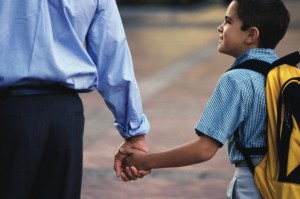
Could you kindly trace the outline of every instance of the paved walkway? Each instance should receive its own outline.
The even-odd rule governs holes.
[[[143,98],[144,110],[150,120],[152,127],[151,132],[147,138],[149,146],[153,152],[165,150],[196,138],[194,127],[219,77],[229,66],[233,59],[218,53],[216,48],[218,39],[217,27],[224,18],[225,8],[216,3],[184,9],[148,8],[120,8],[130,47],[132,51],[136,74]],[[112,168],[113,162],[113,156],[118,146],[123,141],[112,126],[113,118],[96,92],[81,95],[85,107],[86,121],[82,199],[200,199],[220,199],[225,197],[226,189],[233,173],[234,168],[228,163],[226,147],[221,148],[213,159],[205,163],[181,168],[154,170],[151,175],[134,182],[124,183],[116,177]],[[282,56],[293,51],[300,50],[299,34],[300,30],[300,4],[299,0],[287,0],[286,3],[292,14],[292,20],[290,29],[283,41],[278,48],[278,55]]]

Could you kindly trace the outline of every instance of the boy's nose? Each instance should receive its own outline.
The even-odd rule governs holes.
[[[218,29],[218,32],[222,33],[223,31],[223,24],[219,25],[221,26],[218,26],[217,31]]]

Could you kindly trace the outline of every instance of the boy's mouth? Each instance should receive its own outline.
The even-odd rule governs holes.
[[[219,40],[218,43],[221,43],[223,41],[223,37],[221,36],[219,36]]]

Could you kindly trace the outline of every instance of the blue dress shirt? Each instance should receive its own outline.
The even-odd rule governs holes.
[[[1,0],[0,6],[0,89],[18,85],[31,85],[60,84],[80,92],[87,92],[97,89],[116,118],[115,125],[123,137],[127,138],[134,135],[145,134],[149,131],[150,126],[146,117],[143,113],[141,99],[134,73],[132,59],[121,20],[115,0]]]
[[[242,69],[228,71],[223,74],[220,79],[213,94],[204,110],[204,111],[196,127],[196,132],[199,134],[205,134],[218,142],[221,146],[228,140],[228,151],[230,162],[235,163],[244,159],[241,153],[236,149],[233,134],[236,129],[239,128],[239,138],[242,146],[249,148],[266,146],[267,141],[265,132],[266,126],[266,112],[265,89],[265,77],[259,73],[250,70]],[[258,48],[249,50],[241,54],[235,61],[232,66],[234,66],[250,59],[257,59],[271,63],[278,59],[273,49],[266,49]]]

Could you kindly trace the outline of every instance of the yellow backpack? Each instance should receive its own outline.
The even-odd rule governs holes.
[[[300,60],[300,56],[299,52],[295,52],[279,59],[272,64],[256,60],[250,60],[241,64],[236,68],[250,69],[261,73],[266,76],[266,87],[267,125],[268,148],[261,163],[255,167],[251,161],[250,157],[252,149],[245,148],[238,144],[237,148],[241,151],[254,175],[256,185],[264,199],[300,199],[300,70],[296,67]],[[262,149],[259,150],[263,153]]]

